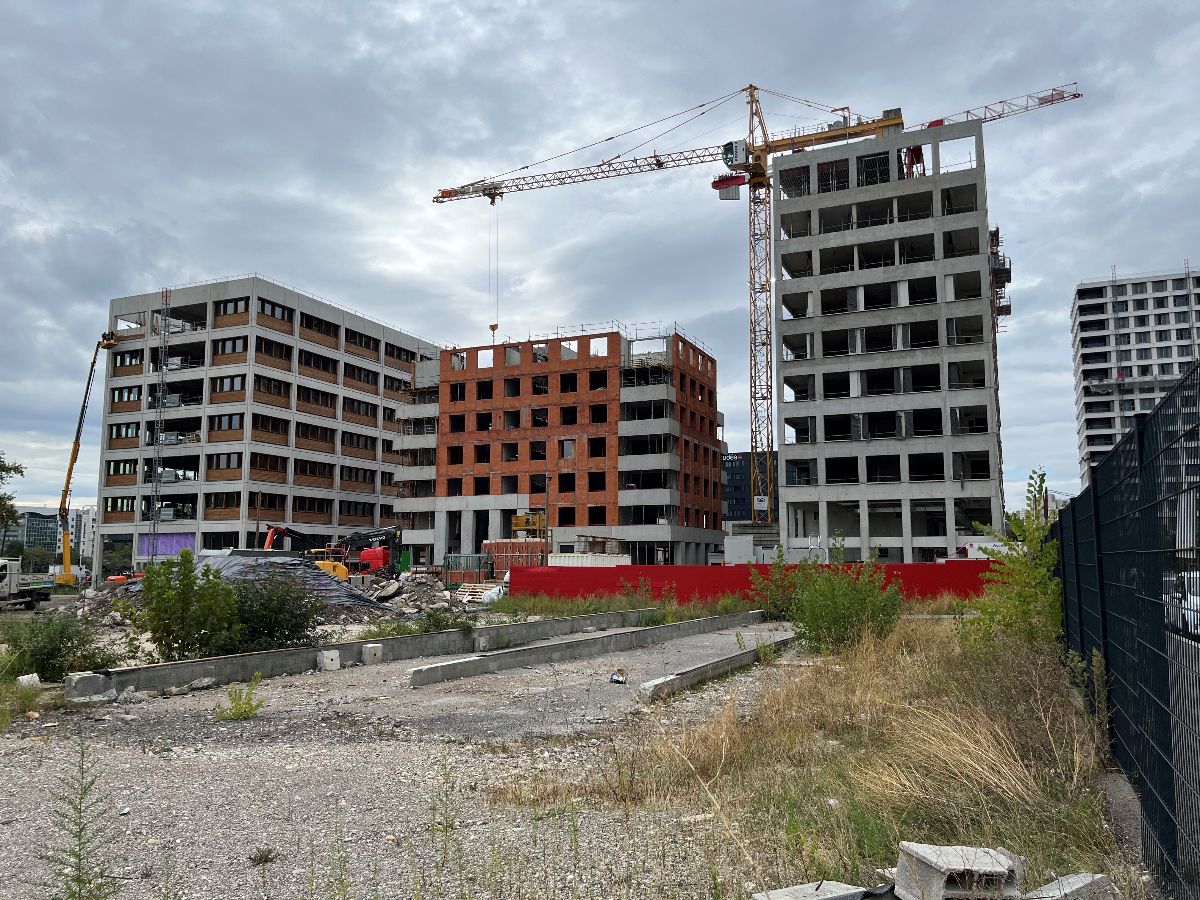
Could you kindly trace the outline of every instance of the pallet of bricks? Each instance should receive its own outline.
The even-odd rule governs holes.
[[[512,538],[514,539],[490,540],[483,543],[483,551],[492,557],[495,577],[502,580],[512,566],[541,566],[546,564],[546,556],[547,546],[544,540],[536,538]]]

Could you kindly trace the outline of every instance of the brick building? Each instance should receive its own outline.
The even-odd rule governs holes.
[[[422,517],[424,528],[405,533],[416,558],[441,559],[445,553],[479,553],[484,540],[513,537],[511,519],[518,513],[541,510],[548,515],[551,547],[565,551],[590,540],[618,541],[635,563],[703,563],[721,545],[721,418],[716,399],[716,364],[710,352],[674,329],[647,335],[616,326],[609,330],[445,351],[441,354],[435,479],[412,487],[416,497],[398,500],[398,511]],[[432,518],[429,500],[418,495],[433,493]]]

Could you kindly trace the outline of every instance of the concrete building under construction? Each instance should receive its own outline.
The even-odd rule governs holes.
[[[716,362],[711,352],[675,328],[637,330],[613,323],[602,329],[558,332],[535,339],[445,351],[441,354],[436,466],[403,485],[397,504],[415,559],[441,560],[446,554],[478,554],[487,540],[502,540],[534,533],[514,528],[514,516],[544,516],[546,549],[569,552],[578,547],[602,546],[628,554],[634,564],[704,563],[721,546],[721,499],[722,415],[717,409]]]
[[[979,538],[977,523],[999,524],[1003,512],[996,345],[997,319],[1010,310],[1003,291],[1011,275],[997,229],[989,230],[981,121],[971,121],[904,132],[774,158],[774,237],[779,470],[781,521],[789,550],[828,549],[833,539],[843,539],[847,559],[864,558],[871,550],[887,562],[929,561],[952,555]]]

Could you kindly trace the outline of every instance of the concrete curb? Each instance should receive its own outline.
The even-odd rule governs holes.
[[[337,650],[342,665],[366,662],[390,662],[427,656],[479,652],[582,632],[589,627],[600,630],[637,626],[645,615],[659,615],[660,609],[653,607],[636,610],[566,617],[400,637],[341,642],[316,646],[240,654],[67,675],[64,696],[69,700],[105,694],[108,690],[159,691],[182,687],[202,678],[213,678],[217,685],[249,681],[257,672],[268,678],[314,670],[320,652]],[[365,651],[365,646],[378,646],[380,651]]]
[[[764,614],[760,609],[739,614],[709,617],[613,634],[579,638],[541,646],[499,651],[491,654],[415,668],[409,671],[410,687],[414,688],[445,681],[492,673],[510,668],[576,660],[660,643],[677,638],[717,631],[725,628],[757,624],[763,620]]]
[[[755,647],[666,676],[643,683],[638,687],[637,694],[640,701],[647,703],[662,699],[706,681],[755,664],[759,661],[759,648]],[[794,634],[787,637],[764,643],[777,653],[788,647],[794,640]]]

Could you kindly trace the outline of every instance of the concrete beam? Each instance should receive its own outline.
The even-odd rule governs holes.
[[[755,664],[760,661],[760,651],[757,647],[737,652],[715,660],[640,684],[637,693],[640,700],[647,703],[662,699],[706,681]],[[780,652],[790,645],[794,639],[794,634],[783,638],[764,643],[776,653]]]

